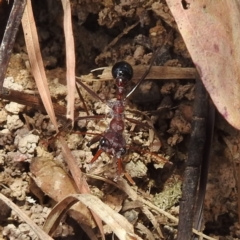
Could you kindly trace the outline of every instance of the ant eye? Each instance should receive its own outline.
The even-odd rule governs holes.
[[[114,65],[112,69],[112,76],[115,78],[120,77],[130,80],[133,76],[133,71],[132,67],[129,63],[122,61],[123,62],[119,62],[115,64]]]
[[[104,138],[100,139],[100,140],[99,144],[101,148],[102,148],[106,147],[104,148],[109,147],[110,144],[108,140]]]

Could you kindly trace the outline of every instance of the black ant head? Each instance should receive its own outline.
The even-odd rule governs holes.
[[[133,76],[133,70],[132,66],[128,63],[124,61],[120,61],[122,62],[118,62],[115,64],[114,65],[112,69],[112,75],[115,79],[118,78],[122,78],[127,80],[131,80]]]

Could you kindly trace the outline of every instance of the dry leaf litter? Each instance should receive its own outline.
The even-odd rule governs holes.
[[[187,147],[191,130],[192,106],[194,99],[194,81],[184,80],[169,80],[165,81],[155,81],[144,89],[150,96],[143,99],[150,99],[152,94],[151,89],[157,90],[159,96],[150,103],[136,96],[142,94],[139,90],[127,105],[126,116],[141,122],[152,123],[158,133],[153,138],[150,129],[140,127],[136,124],[126,121],[125,138],[129,147],[124,163],[126,171],[134,178],[139,193],[160,208],[178,217],[178,211],[184,163],[187,157]],[[88,74],[94,67],[111,66],[117,61],[125,60],[133,65],[147,65],[151,61],[153,48],[162,44],[170,27],[177,28],[166,4],[152,1],[122,1],[118,3],[97,1],[90,2],[80,1],[71,1],[77,60],[77,75]],[[48,141],[55,133],[49,118],[36,109],[12,102],[2,100],[0,114],[0,174],[1,192],[17,204],[37,225],[42,226],[54,203],[47,195],[54,199],[59,199],[48,189],[38,189],[29,171],[29,164],[35,156],[50,160],[44,167],[44,173],[39,173],[38,177],[45,185],[53,180],[52,171],[52,160],[63,171],[68,171],[58,140]],[[238,163],[239,134],[233,129],[219,116],[217,122],[204,211],[205,232],[218,239],[240,239],[240,233],[237,221],[237,193],[234,172]],[[66,94],[64,61],[64,41],[61,20],[62,13],[60,1],[37,1],[33,3],[43,57],[52,97],[61,105],[66,106]],[[90,166],[89,164],[98,147],[97,143],[87,146],[93,135],[78,134],[77,131],[102,134],[109,125],[109,117],[99,120],[80,120],[72,131],[66,129],[63,134],[82,171],[111,179],[116,172],[115,166],[111,166],[111,159],[104,153]],[[112,208],[121,213],[133,224],[141,224],[151,231],[155,239],[159,239],[159,235],[140,205],[131,202],[123,192],[106,183],[88,178],[92,193],[100,198]],[[7,88],[34,94],[38,94],[30,69],[22,34],[20,30],[4,84]],[[14,212],[10,212],[7,206],[3,204],[0,213],[1,224],[0,239],[37,239],[35,235],[29,228]],[[157,65],[187,67],[193,67],[190,57],[179,34],[175,33],[172,37],[170,45],[160,59],[156,59]],[[114,81],[84,83],[102,98],[107,100],[115,97]],[[174,239],[176,235],[176,225],[164,216],[153,212],[154,217],[161,226],[165,239]],[[109,110],[106,105],[98,102],[86,92],[81,91],[91,114],[108,114]],[[66,216],[54,235],[56,239],[75,239],[74,229],[65,222]],[[132,25],[139,20],[140,24],[109,47],[107,45],[128,26]],[[81,116],[85,114],[82,103],[76,93],[76,108]],[[168,160],[170,163],[162,164],[158,157],[151,156],[152,148],[155,154]],[[145,240],[146,232],[139,230],[139,234]],[[66,123],[63,119],[59,119],[59,126]],[[111,238],[111,230],[107,229],[108,233]],[[140,152],[144,149],[145,153]]]

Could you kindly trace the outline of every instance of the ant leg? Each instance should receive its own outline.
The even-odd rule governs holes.
[[[132,123],[136,124],[143,128],[147,129],[151,129],[155,131],[154,127],[148,123],[144,123],[138,120],[126,117],[125,116],[126,120],[127,120]]]
[[[122,159],[121,158],[117,158],[117,171],[119,177],[123,172]]]
[[[96,136],[91,139],[87,144],[88,148],[89,147],[94,144],[94,143],[99,142],[102,137],[102,135],[100,134]]]
[[[84,109],[87,115],[89,116],[90,115],[88,110],[84,99],[80,91],[80,89],[79,89],[77,84],[74,85],[76,85],[76,89],[79,97],[83,104]]]
[[[165,43],[161,45],[163,46],[158,47],[156,51],[154,52],[148,68],[142,77],[133,88],[126,96],[125,99],[129,98],[135,91],[144,80],[148,74],[149,74],[152,67],[154,63],[154,62],[159,54],[161,55],[162,54],[165,52],[165,44],[167,44],[170,40],[172,36],[172,31],[170,31],[170,32],[166,37],[165,41],[163,42]]]
[[[81,87],[85,89],[91,96],[98,100],[102,102],[105,102],[104,99],[101,98],[93,91],[83,83],[82,83],[80,79],[76,79],[77,83],[81,85]]]
[[[135,182],[134,181],[129,174],[125,171],[123,171],[122,160],[123,159],[119,158],[117,160],[118,176],[120,176],[123,172],[126,178],[129,182],[130,184],[135,185]]]
[[[92,164],[92,163],[96,161],[103,151],[102,149],[99,149],[92,159],[90,163]]]

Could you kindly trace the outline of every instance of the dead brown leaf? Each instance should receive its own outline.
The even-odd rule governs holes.
[[[74,158],[70,150],[67,145],[66,141],[61,137],[59,137],[59,141],[61,142],[62,147],[62,151],[63,155],[67,161],[70,171],[77,186],[81,194],[82,193],[90,193],[90,190],[85,178],[84,177],[81,171],[78,167]],[[102,235],[102,239],[105,239],[104,235],[103,226],[101,221],[98,215],[96,215],[92,210],[92,214],[99,228]]]
[[[42,191],[53,199],[57,202],[60,202],[62,199],[71,194],[76,194],[78,193],[75,185],[73,181],[70,177],[61,167],[57,165],[55,161],[51,159],[40,157],[32,159],[30,166],[30,170],[34,177],[35,182]],[[82,224],[90,226],[96,226],[93,222],[92,217],[89,210],[82,204],[75,205],[73,209],[78,212],[78,218],[76,220]]]
[[[166,0],[167,3],[177,23],[178,27],[193,60],[203,81],[205,86],[218,110],[230,124],[239,129],[240,129],[240,100],[239,96],[240,84],[240,71],[238,65],[240,58],[240,49],[239,45],[240,31],[240,20],[239,16],[240,12],[240,5],[239,1],[220,1],[200,0],[196,1],[190,0],[180,1],[182,0]]]

